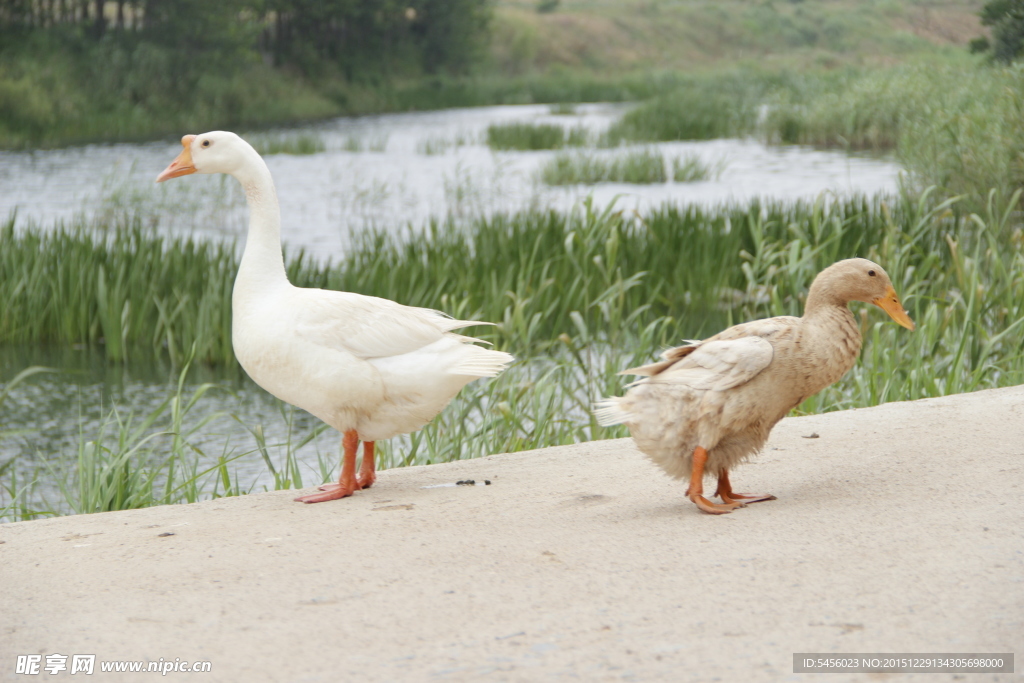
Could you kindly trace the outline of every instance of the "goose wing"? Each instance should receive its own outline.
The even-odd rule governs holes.
[[[294,308],[296,334],[308,342],[345,353],[366,360],[403,355],[422,349],[448,336],[463,341],[477,341],[472,338],[446,334],[453,330],[473,325],[488,324],[471,321],[455,320],[437,311],[407,306],[385,299],[344,292],[310,289],[294,290],[302,299]]]

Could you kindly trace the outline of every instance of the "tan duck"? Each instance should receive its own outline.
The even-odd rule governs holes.
[[[734,493],[730,485],[729,470],[763,448],[773,426],[802,401],[839,380],[854,365],[861,347],[861,335],[848,303],[858,301],[874,304],[886,311],[893,320],[912,331],[915,326],[901,304],[886,272],[870,260],[855,258],[837,262],[820,273],[811,285],[803,317],[781,316],[735,325],[708,339],[673,348],[662,354],[663,361],[622,372],[647,377],[634,383],[624,396],[600,401],[595,412],[602,425],[627,424],[638,448],[674,478],[689,478],[688,497],[704,512],[721,515],[747,503],[776,499],[771,495]],[[714,504],[703,496],[704,471],[718,476],[717,495],[724,504]]]

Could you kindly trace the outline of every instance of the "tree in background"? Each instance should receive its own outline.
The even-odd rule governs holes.
[[[344,112],[351,92],[388,91],[380,86],[429,74],[463,74],[472,70],[487,43],[491,8],[489,0],[0,0],[0,139],[23,144],[45,144],[50,131],[60,131],[60,139],[114,139],[195,125],[251,125],[300,117],[299,104],[307,117]]]
[[[488,0],[0,0],[0,34],[8,44],[20,36],[42,33],[58,35],[62,41],[75,39],[87,42],[115,41],[133,51],[140,43],[171,52],[181,67],[202,60],[208,70],[224,70],[232,62],[243,62],[261,54],[279,66],[290,66],[312,77],[341,73],[348,80],[407,74],[469,71],[485,46],[491,11]]]
[[[486,2],[479,0],[418,0],[409,7],[415,17],[411,27],[418,40],[424,69],[431,74],[445,71],[460,74],[470,71],[474,63],[480,58],[490,26],[491,10]]]
[[[972,52],[986,52],[991,50],[991,55],[994,60],[1005,64],[1009,64],[1019,58],[1024,50],[1024,0],[989,0],[979,12],[983,25],[992,27],[992,40],[982,37],[971,41],[970,48]]]

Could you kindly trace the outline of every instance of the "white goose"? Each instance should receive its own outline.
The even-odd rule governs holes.
[[[345,497],[375,482],[374,442],[420,429],[444,408],[463,386],[478,378],[496,376],[514,357],[470,343],[477,340],[456,334],[452,330],[485,323],[454,320],[437,311],[406,306],[385,299],[344,292],[295,287],[287,280],[280,241],[280,211],[271,173],[258,152],[233,132],[216,131],[182,137],[183,152],[157,177],[157,182],[194,173],[226,173],[236,178],[245,190],[250,216],[247,240],[233,289],[232,334],[234,352],[243,368],[258,385],[277,397],[310,412],[343,434],[343,462],[339,483],[320,486],[322,492],[295,498],[309,504]],[[359,441],[363,441],[363,458],[357,478],[355,460]]]

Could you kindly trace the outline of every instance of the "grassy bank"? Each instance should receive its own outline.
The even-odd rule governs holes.
[[[195,64],[181,65],[181,72],[175,74],[175,54],[139,48],[129,53],[105,44],[64,49],[61,40],[39,40],[21,46],[20,51],[9,45],[0,50],[0,149],[53,147],[97,141],[130,141],[182,135],[180,131],[217,128],[254,128],[282,122],[321,118],[338,114],[343,110],[335,101],[313,88],[307,80],[290,77],[257,61],[240,63],[229,68],[215,63],[199,73]]]
[[[295,284],[350,290],[444,310],[455,316],[498,322],[478,333],[521,360],[496,380],[472,384],[425,430],[380,446],[385,466],[427,463],[623,435],[596,425],[588,410],[593,399],[622,391],[618,370],[653,358],[665,346],[708,335],[731,323],[772,315],[800,313],[808,285],[819,270],[838,259],[861,254],[884,264],[919,328],[910,334],[870,307],[855,305],[867,341],[858,365],[842,382],[803,403],[800,411],[819,412],[1024,383],[1024,236],[1013,211],[1017,198],[992,197],[985,213],[966,215],[955,202],[918,198],[836,200],[828,204],[754,204],[711,209],[666,207],[641,217],[583,207],[571,214],[530,212],[460,224],[435,224],[420,232],[367,231],[359,236],[344,263],[315,266],[298,256],[288,259],[288,271]],[[0,294],[8,303],[0,330],[23,341],[93,342],[104,335],[111,359],[120,353],[136,364],[147,354],[176,352],[183,361],[194,343],[206,362],[231,362],[227,299],[236,265],[233,249],[155,239],[138,228],[99,237],[82,228],[48,233],[7,228],[2,235]],[[157,416],[127,420],[112,413],[98,436],[85,429],[73,469],[50,473],[63,483],[64,499],[51,502],[50,512],[82,511],[244,493],[253,486],[233,479],[226,462],[201,463],[189,446],[189,435],[204,428],[203,418],[182,412],[193,403],[180,388]],[[261,458],[279,488],[331,478],[334,454],[301,466],[287,455],[269,457],[256,429],[250,444],[225,444],[223,458]],[[3,467],[4,517],[46,514],[27,502],[41,484],[13,466]],[[161,443],[177,443],[168,456]],[[109,492],[85,497],[83,490]]]
[[[685,82],[626,113],[606,134],[608,142],[681,140],[753,135],[773,144],[799,144],[877,152],[894,151],[911,175],[909,179],[916,192],[933,185],[948,195],[965,194],[971,209],[983,212],[988,191],[995,187],[1005,197],[1024,185],[1024,84],[1016,68],[995,68],[979,63],[959,65],[911,65],[865,70],[841,70],[825,72],[770,72],[754,70],[732,71],[714,76],[690,75]]]
[[[266,28],[250,10],[232,18],[230,7],[215,4],[201,11],[217,18],[199,38],[186,18],[201,8],[157,12],[167,27],[130,35],[111,29],[102,40],[91,38],[89,30],[46,21],[27,31],[9,29],[0,38],[0,148],[52,147],[85,142],[140,140],[180,134],[182,130],[252,128],[342,115],[497,104],[633,101],[650,98],[687,83],[694,72],[716,77],[731,70],[810,73],[876,68],[917,61],[933,65],[963,62],[966,42],[982,32],[973,1],[781,3],[720,2],[655,3],[633,0],[616,3],[576,0],[559,3],[554,12],[540,13],[532,0],[504,0],[494,4],[489,30],[455,32],[455,37],[487,46],[480,54],[463,55],[461,68],[441,68],[426,57],[414,59],[408,46],[424,37],[418,33],[396,41],[391,50],[355,41],[320,44],[328,34],[313,30],[313,40],[296,40],[297,53],[258,47],[256,37]],[[42,4],[38,14],[68,13],[64,5]],[[344,8],[324,6],[316,11],[338,11]],[[453,7],[453,17],[467,14]]]
[[[505,73],[526,73],[556,69],[612,73],[651,68],[686,71],[756,64],[773,68],[819,69],[846,66],[884,66],[919,57],[934,62],[964,51],[968,41],[982,33],[978,12],[982,2],[940,0],[893,2],[882,0],[831,0],[827,2],[754,2],[735,0],[677,2],[562,0],[549,13],[538,12],[536,0],[499,0],[496,4],[490,55],[495,67]]]

